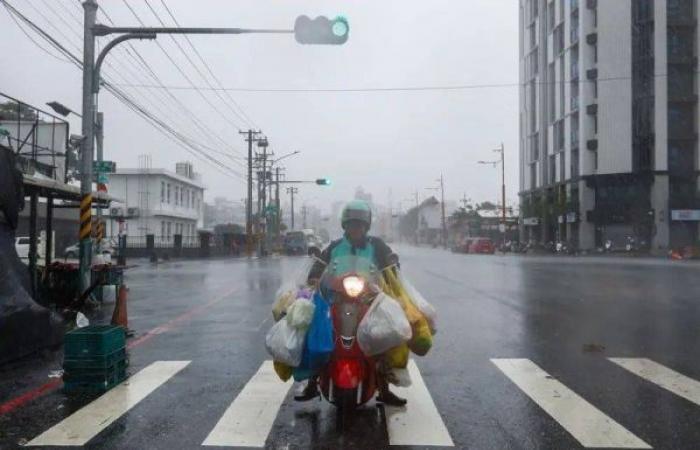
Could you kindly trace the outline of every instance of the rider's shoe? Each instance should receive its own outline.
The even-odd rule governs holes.
[[[407,400],[398,396],[387,389],[379,394],[376,399],[378,403],[379,402],[390,406],[394,406],[399,407],[407,405]]]
[[[319,395],[317,384],[315,380],[309,380],[306,386],[302,392],[294,396],[294,400],[299,402],[303,402],[311,400],[318,397]]]

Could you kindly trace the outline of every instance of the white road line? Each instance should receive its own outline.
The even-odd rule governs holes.
[[[552,377],[529,359],[490,359],[494,364],[526,394],[585,447],[606,448],[652,448],[648,444],[640,439],[564,385]]]
[[[390,445],[423,446],[438,446],[453,447],[454,444],[425,384],[419,370],[414,361],[410,360],[407,368],[412,381],[411,387],[393,389],[398,395],[407,399],[408,403],[406,407],[385,407],[386,415],[386,423]]]
[[[127,380],[93,401],[43,433],[26,444],[28,446],[50,445],[57,446],[79,446],[83,445],[111,424],[190,363],[190,361],[156,361],[132,376]]]
[[[206,446],[231,446],[264,447],[267,438],[280,408],[292,384],[292,379],[285,383],[281,382],[275,373],[272,361],[265,361],[254,376],[248,382],[228,408],[202,444]]]
[[[612,362],[648,381],[649,381],[665,389],[700,406],[700,382],[679,373],[653,361],[645,358],[607,358]]]

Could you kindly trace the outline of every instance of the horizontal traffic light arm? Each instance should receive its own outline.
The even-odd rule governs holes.
[[[93,31],[96,36],[105,36],[111,34],[131,33],[144,34],[292,34],[295,30],[281,29],[257,29],[235,28],[178,27],[114,27],[98,24],[93,27]]]

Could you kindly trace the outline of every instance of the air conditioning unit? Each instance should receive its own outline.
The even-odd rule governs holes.
[[[114,207],[112,208],[110,208],[110,216],[116,217],[120,217],[124,215],[123,213],[123,209],[122,208]]]
[[[127,209],[127,215],[130,217],[138,217],[140,213],[140,211],[138,207],[131,207]]]

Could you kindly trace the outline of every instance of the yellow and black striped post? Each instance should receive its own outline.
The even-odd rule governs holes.
[[[92,194],[84,194],[81,200],[80,207],[80,229],[79,236],[80,240],[90,239],[92,231],[92,220],[91,216],[92,198]]]

